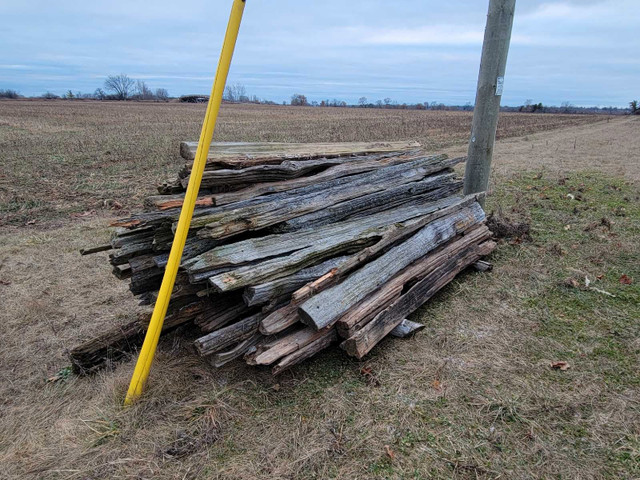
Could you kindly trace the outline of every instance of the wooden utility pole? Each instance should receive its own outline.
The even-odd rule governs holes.
[[[464,180],[464,193],[468,194],[486,191],[488,187],[500,103],[504,82],[504,78],[512,28],[516,0],[490,0],[485,31],[470,140]]]

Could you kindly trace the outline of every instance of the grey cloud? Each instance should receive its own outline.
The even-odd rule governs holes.
[[[305,93],[310,99],[341,98],[351,102],[363,95],[371,99],[391,97],[399,101],[438,101],[454,103],[473,102],[487,1],[463,0],[454,2],[369,0],[306,2],[295,0],[248,1],[229,81],[245,83],[250,93],[280,101],[297,91]],[[68,90],[93,91],[107,74],[124,72],[176,94],[209,91],[230,5],[229,0],[184,0],[180,2],[160,0],[150,8],[148,3],[114,0],[110,3],[34,0],[27,2],[4,2],[0,7],[3,24],[0,34],[0,88],[15,88],[26,94]],[[552,1],[518,0],[503,102],[516,104],[530,98],[547,103],[569,102],[624,105],[634,97],[640,66],[635,60],[640,49],[635,23],[637,2],[629,0],[572,0]]]

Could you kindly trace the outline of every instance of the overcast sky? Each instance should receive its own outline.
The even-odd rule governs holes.
[[[430,0],[248,0],[228,82],[245,84],[248,94],[278,101],[288,100],[293,93],[303,93],[311,100],[338,98],[354,104],[361,95],[372,101],[388,97],[401,102],[473,103],[488,0],[461,0],[449,2]],[[230,8],[231,0],[159,0],[155,1],[115,0],[108,2],[61,0],[0,0],[0,88],[14,88],[24,95],[37,95],[49,91],[60,94],[67,90],[93,92],[109,74],[125,73],[136,79],[144,79],[151,88],[166,87],[171,95],[209,92]],[[626,106],[630,100],[640,97],[640,37],[638,29],[638,0],[517,0],[515,18],[502,104],[519,105],[527,100],[558,105],[566,100],[575,105]]]

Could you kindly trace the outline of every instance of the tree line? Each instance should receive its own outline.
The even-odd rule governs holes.
[[[164,88],[151,89],[144,80],[135,80],[123,73],[118,75],[111,75],[106,78],[104,82],[104,90],[98,87],[92,97],[98,100],[118,100],[122,101],[129,100],[145,100],[166,101],[170,99],[168,91]]]
[[[124,74],[107,76],[102,87],[91,93],[74,92],[69,90],[61,96],[48,91],[39,98],[52,99],[62,98],[67,99],[128,100],[168,101],[171,97],[165,88],[152,89],[142,80],[135,80]],[[400,103],[388,97],[371,102],[364,96],[359,98],[357,104],[348,104],[345,100],[331,99],[309,101],[305,94],[296,93],[291,96],[290,102],[283,101],[282,105],[322,107],[364,108],[464,111],[473,111],[473,105],[469,102],[463,105],[449,105],[439,102]],[[640,108],[637,100],[630,101],[629,108],[612,107],[577,107],[566,101],[559,106],[548,106],[528,98],[521,106],[501,106],[500,110],[506,112],[540,113],[591,114],[607,114],[611,115],[630,114],[640,114]],[[226,85],[223,97],[224,102],[278,105],[273,101],[259,98],[255,95],[249,95],[245,86],[239,83]],[[209,95],[184,95],[178,98],[181,102],[196,103],[204,103],[208,101]],[[0,98],[14,99],[21,98],[20,93],[12,89],[0,90]]]
[[[111,75],[106,78],[102,88],[98,88],[92,93],[74,92],[70,89],[61,95],[48,91],[41,95],[40,98],[47,99],[84,99],[107,100],[142,100],[167,101],[170,99],[169,92],[164,88],[151,89],[144,80],[136,80],[131,78],[125,74]],[[7,89],[5,90],[0,90],[0,98],[5,98],[15,99],[23,97],[15,90]]]
[[[379,99],[374,102],[370,102],[366,97],[360,97],[357,104],[348,104],[346,101],[337,99],[329,99],[318,101],[313,101],[309,102],[306,96],[302,94],[297,93],[291,96],[290,105],[295,106],[332,107],[386,108],[391,109],[413,109],[424,110],[428,109],[437,110],[445,110],[449,109],[464,110],[471,110],[473,109],[470,103],[463,106],[448,106],[443,103],[433,102],[421,102],[413,104],[409,103],[400,103],[388,97],[383,99]]]
[[[366,97],[360,97],[357,104],[352,104],[336,99],[309,102],[305,95],[297,93],[291,96],[290,106],[332,107],[400,109],[421,110],[474,111],[474,107],[469,101],[463,105],[449,105],[439,102],[421,102],[413,104],[409,103],[400,103],[388,97],[371,103]],[[508,112],[535,113],[594,114],[623,115],[629,113],[640,114],[640,109],[636,101],[631,102],[629,109],[611,106],[607,107],[580,107],[572,105],[569,101],[562,102],[560,106],[554,106],[544,105],[540,102],[536,103],[529,98],[523,105],[515,106],[501,106],[499,111]]]

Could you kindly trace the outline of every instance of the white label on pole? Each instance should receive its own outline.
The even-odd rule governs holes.
[[[497,96],[501,96],[503,92],[504,81],[504,77],[502,76],[498,76],[496,82],[496,86],[495,95]]]

